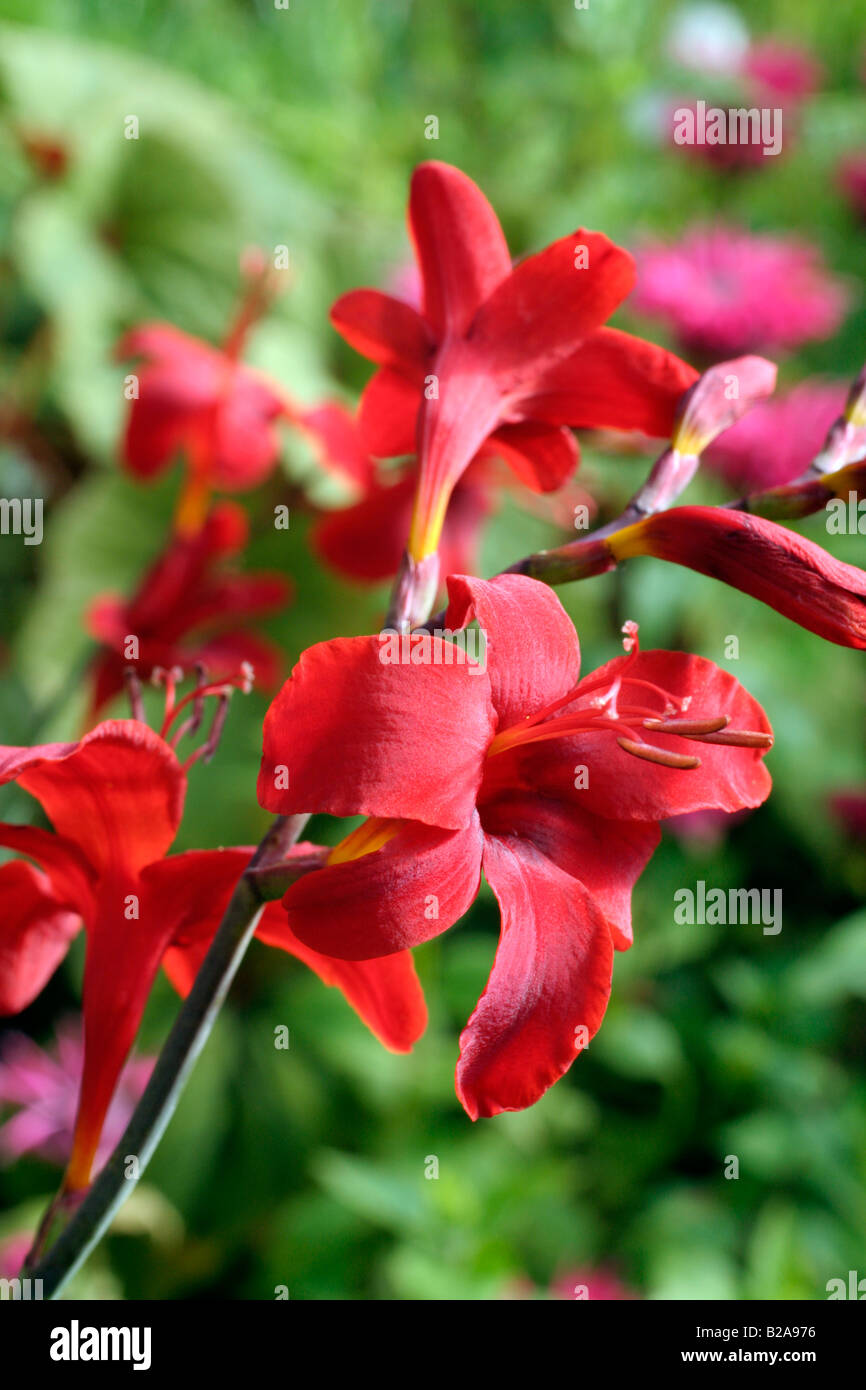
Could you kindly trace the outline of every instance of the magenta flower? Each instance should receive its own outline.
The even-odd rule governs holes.
[[[709,447],[704,456],[707,466],[717,472],[738,492],[750,492],[785,484],[802,474],[822,448],[828,430],[843,411],[847,396],[847,385],[814,379],[805,381],[787,393],[755,404],[740,420]]]
[[[83,1069],[84,1047],[79,1020],[67,1019],[56,1029],[56,1044],[52,1051],[43,1050],[24,1034],[8,1033],[0,1046],[0,1104],[18,1107],[17,1112],[0,1127],[0,1162],[11,1163],[30,1151],[50,1163],[65,1167],[71,1153]],[[139,1058],[131,1061],[124,1069],[106,1118],[95,1163],[97,1169],[106,1160],[121,1137],[152,1070],[153,1059]]]
[[[794,105],[809,97],[819,88],[823,75],[822,65],[804,47],[772,39],[750,45],[742,65],[742,75],[754,86],[756,98],[769,102]]]
[[[825,269],[818,249],[798,239],[755,234],[734,226],[695,226],[673,245],[647,244],[638,255],[638,283],[631,302],[632,308],[667,323],[684,349],[716,359],[756,351],[794,350],[807,341],[828,339],[837,329],[845,316],[850,296],[846,284]]]
[[[21,1233],[11,1236],[0,1244],[0,1278],[7,1279],[13,1279],[18,1276],[33,1241],[32,1235]]]

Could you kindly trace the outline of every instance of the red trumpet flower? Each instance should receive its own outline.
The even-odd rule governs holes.
[[[187,991],[252,850],[193,851],[165,858],[180,823],[187,776],[170,743],[137,720],[105,721],[77,743],[0,749],[0,782],[15,780],[40,803],[56,832],[31,826],[0,825],[0,843],[36,861],[15,860],[0,867],[6,914],[0,931],[0,1013],[17,1013],[37,996],[63,957],[82,921],[87,934],[83,997],[85,1056],[73,1147],[65,1180],[68,1191],[87,1187],[106,1114],[161,962],[180,991]],[[326,959],[293,937],[280,904],[267,905],[258,930],[259,938],[300,958],[328,983],[338,985],[373,1032],[390,1048],[407,1051],[426,1024],[423,1000],[409,954],[360,965]],[[290,857],[315,855],[315,846],[297,845]],[[169,712],[172,720],[185,702]]]
[[[334,403],[313,414],[326,417],[327,427],[324,431],[311,413],[309,426],[320,432],[320,444],[332,470],[337,470],[362,489],[359,501],[323,514],[313,526],[310,538],[313,547],[329,567],[351,579],[374,583],[394,577],[400,569],[418,485],[418,466],[414,460],[400,466],[380,471],[363,446],[360,430],[350,413]],[[484,445],[455,485],[442,529],[439,547],[441,574],[470,573],[477,569],[477,555],[484,521],[497,507],[502,491],[518,484],[509,470],[500,467],[499,459],[506,453],[492,441]],[[578,503],[594,511],[594,500],[575,483],[552,498],[534,498],[539,513],[552,521],[570,526]]]
[[[559,488],[575,469],[579,452],[568,427],[635,429],[663,438],[669,434],[677,401],[697,375],[685,362],[650,343],[602,325],[634,286],[633,258],[599,233],[579,230],[513,267],[498,219],[479,188],[461,170],[432,161],[419,166],[413,175],[408,218],[423,283],[423,312],[380,291],[362,288],[342,296],[331,311],[333,325],[354,347],[381,366],[364,393],[360,417],[370,453],[381,458],[417,452],[420,474],[408,550],[416,563],[436,551],[449,499],[458,479],[486,440],[496,445],[523,482],[538,492]]]
[[[201,529],[191,536],[175,535],[144,576],[135,595],[129,600],[104,594],[93,602],[85,619],[90,632],[104,647],[93,662],[93,692],[90,709],[91,719],[124,687],[124,671],[131,666],[145,680],[157,668],[189,671],[202,664],[216,680],[231,674],[245,661],[255,669],[258,685],[268,688],[278,681],[281,661],[278,649],[265,639],[244,629],[244,622],[279,610],[290,597],[291,585],[282,575],[270,573],[239,573],[225,568],[222,561],[241,552],[248,537],[248,521],[242,508],[229,502],[214,505]]]
[[[266,715],[258,799],[272,811],[317,810],[340,816],[362,814],[369,818],[330,854],[327,865],[294,884],[283,899],[292,931],[309,945],[343,959],[380,958],[441,934],[464,914],[477,894],[482,868],[499,901],[503,932],[488,985],[462,1036],[456,1091],[471,1117],[529,1106],[562,1074],[601,1024],[610,989],[613,950],[631,944],[630,891],[659,840],[658,820],[696,810],[753,808],[767,798],[770,782],[761,757],[772,740],[764,713],[735,679],[704,659],[674,652],[638,653],[632,624],[625,655],[580,681],[578,635],[552,590],[526,577],[510,575],[489,582],[452,576],[446,625],[459,630],[476,617],[487,638],[487,667],[459,657],[453,644],[429,633],[336,639],[308,649]]]
[[[605,543],[617,561],[639,555],[652,555],[714,577],[758,599],[806,629],[842,646],[866,648],[866,572],[836,559],[820,546],[766,518],[723,507],[678,507],[651,516],[608,537]]]
[[[283,397],[262,375],[232,359],[230,355],[166,323],[148,323],[128,332],[117,347],[119,357],[143,359],[138,375],[138,396],[133,399],[124,441],[124,456],[131,471],[141,478],[150,478],[164,470],[181,448],[196,462],[205,454],[213,484],[227,492],[253,487],[271,472],[278,456],[279,440],[273,425],[286,412]]]

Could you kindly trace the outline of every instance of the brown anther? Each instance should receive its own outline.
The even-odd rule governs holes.
[[[669,719],[645,719],[642,726],[646,729],[675,735],[690,736],[714,733],[725,728],[729,722],[729,716],[718,716],[718,717],[701,720]]]
[[[669,767],[680,769],[694,769],[701,765],[699,757],[678,754],[657,748],[651,745],[638,742],[625,737],[618,737],[617,742],[619,746],[629,753],[650,762]]]
[[[773,734],[755,731],[726,729],[722,732],[703,735],[692,735],[700,742],[746,747],[769,749],[773,744]]]

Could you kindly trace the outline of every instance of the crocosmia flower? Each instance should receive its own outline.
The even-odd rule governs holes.
[[[105,721],[76,743],[0,748],[0,782],[15,781],[39,802],[54,832],[36,826],[0,824],[0,844],[25,856],[0,866],[4,916],[0,931],[0,1014],[17,1014],[37,996],[58,965],[83,922],[87,937],[83,993],[84,1055],[79,1099],[65,1187],[72,1192],[87,1187],[108,1111],[160,963],[183,992],[188,989],[251,851],[247,849],[196,851],[165,857],[180,824],[186,785],[185,767],[170,742],[138,720]],[[328,983],[338,985],[371,1028],[389,1047],[407,1051],[425,1026],[424,1004],[409,955],[359,965],[326,960],[294,937],[279,903],[268,905],[258,929],[259,937],[302,959]],[[316,847],[299,844],[289,857],[315,860]],[[182,700],[170,713],[172,719],[188,705]],[[189,727],[189,715],[175,736]]]
[[[309,534],[312,547],[329,567],[355,581],[376,582],[392,578],[400,568],[418,486],[418,465],[414,459],[392,467],[380,466],[366,453],[357,423],[345,410],[341,429],[334,428],[340,406],[330,406],[331,431],[320,439],[324,449],[330,448],[332,439],[341,452],[328,461],[332,472],[341,467],[345,477],[352,480],[362,496],[352,504],[321,514]],[[481,447],[454,487],[438,545],[442,574],[475,572],[483,523],[496,510],[503,493],[521,491],[512,471],[504,466],[494,440]],[[572,524],[575,506],[581,504],[591,512],[596,508],[593,500],[575,481],[552,497],[531,497],[544,518],[562,524]],[[354,455],[350,449],[350,440],[354,440]]]
[[[226,491],[245,490],[261,482],[274,467],[281,447],[275,424],[286,415],[286,403],[281,393],[261,374],[237,361],[236,352],[221,350],[166,323],[155,322],[133,329],[121,340],[117,350],[121,358],[137,358],[138,395],[132,399],[123,448],[126,466],[140,478],[151,478],[166,468],[182,450],[192,470],[205,476],[216,488]]]
[[[611,427],[665,437],[669,431],[677,399],[696,375],[685,363],[654,345],[602,325],[635,285],[632,258],[601,233],[579,230],[513,266],[500,224],[481,190],[462,171],[437,161],[420,165],[413,174],[408,221],[423,285],[423,310],[372,288],[356,290],[339,298],[330,315],[337,330],[356,348],[380,366],[364,394],[360,416],[370,454],[382,458],[415,452],[421,468],[408,549],[415,562],[436,552],[448,502],[458,479],[487,440],[494,443],[524,483],[539,492],[559,488],[574,471],[579,455],[569,427]]]
[[[826,339],[836,331],[845,315],[850,295],[844,283],[825,269],[817,248],[796,239],[754,234],[734,226],[694,227],[675,245],[648,244],[638,255],[639,280],[631,307],[665,323],[675,332],[683,349],[711,357],[726,357],[753,351],[793,350],[807,342]]]
[[[86,617],[87,628],[103,647],[93,661],[93,691],[90,709],[91,719],[124,687],[124,671],[131,667],[145,680],[158,668],[190,671],[200,664],[216,679],[228,676],[246,662],[254,668],[258,685],[267,688],[277,682],[281,656],[274,645],[245,627],[249,621],[278,611],[289,598],[290,586],[284,576],[274,573],[243,573],[228,567],[226,561],[242,552],[248,537],[248,523],[244,511],[233,503],[220,503],[212,507],[203,526],[192,535],[175,534],[144,576],[130,600],[105,594],[92,603]]]
[[[812,541],[764,517],[719,507],[681,507],[655,514],[614,534],[605,543],[617,560],[649,554],[711,576],[754,597],[828,641],[852,648],[866,648],[866,572],[840,561]]]
[[[378,958],[427,941],[457,922],[476,896],[482,871],[499,901],[503,928],[490,979],[461,1037],[457,1095],[472,1118],[530,1106],[565,1071],[602,1022],[610,991],[613,951],[631,945],[630,893],[659,840],[659,820],[701,809],[736,810],[761,804],[771,785],[762,758],[772,739],[764,712],[733,677],[702,658],[675,652],[639,652],[633,623],[628,626],[627,653],[581,679],[578,638],[553,591],[524,576],[509,575],[490,582],[452,576],[446,628],[457,631],[476,618],[488,642],[485,663],[458,658],[453,642],[425,633],[332,640],[307,650],[266,716],[258,798],[268,809],[285,813],[309,810],[368,818],[329,854],[327,864],[292,885],[283,900],[292,932],[313,948],[343,959]]]

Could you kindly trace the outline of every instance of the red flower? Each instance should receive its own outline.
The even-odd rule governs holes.
[[[409,208],[410,228],[423,282],[423,313],[381,291],[363,288],[344,295],[332,308],[332,323],[352,345],[381,366],[363,396],[361,418],[369,451],[379,458],[417,452],[421,475],[408,548],[415,561],[435,552],[451,492],[470,461],[488,439],[502,451],[522,481],[537,491],[553,491],[571,475],[578,461],[577,445],[567,426],[632,428],[663,437],[669,433],[677,400],[696,377],[692,369],[671,354],[640,339],[601,326],[634,286],[633,259],[600,233],[579,230],[513,267],[499,222],[481,191],[464,173],[442,162],[419,165],[413,176]]]
[[[332,470],[338,469],[362,489],[361,499],[348,506],[324,513],[313,526],[310,537],[313,548],[330,567],[353,580],[375,582],[392,578],[400,568],[418,486],[418,464],[414,462],[381,471],[365,450],[359,428],[350,413],[337,405],[326,406],[329,428],[319,436],[323,452]],[[475,572],[483,522],[496,509],[502,488],[515,481],[513,474],[499,467],[499,460],[509,457],[506,449],[493,440],[484,444],[455,485],[446,514],[439,545],[441,575]],[[594,511],[596,505],[587,493],[576,484],[557,493],[556,499],[536,498],[538,509],[549,519],[571,525],[577,502]],[[313,411],[308,415],[309,428],[318,429],[318,422]],[[335,428],[339,415],[343,414],[340,429]]]
[[[414,501],[418,484],[418,466],[412,464],[382,475],[371,473],[361,500],[349,506],[326,513],[315,522],[310,537],[312,546],[325,562],[338,572],[354,580],[376,582],[391,578],[398,572],[411,522]],[[481,527],[494,506],[493,489],[484,463],[473,462],[455,486],[444,523],[439,545],[441,569],[444,574],[475,570]]]
[[[275,464],[281,449],[275,423],[287,413],[286,400],[263,375],[237,361],[235,354],[214,347],[165,323],[148,323],[128,332],[118,346],[118,356],[144,359],[138,370],[138,396],[132,402],[124,440],[124,458],[131,472],[142,478],[151,478],[165,469],[180,451],[186,452],[192,468],[206,473],[216,488],[229,491],[248,489],[265,479]]]
[[[245,630],[244,622],[280,609],[292,591],[284,576],[270,573],[239,573],[222,567],[221,561],[242,551],[248,536],[248,523],[242,508],[228,502],[213,506],[202,528],[195,535],[174,535],[143,578],[134,596],[129,600],[107,595],[95,599],[86,616],[87,629],[105,646],[93,662],[94,687],[90,710],[92,719],[123,688],[125,668],[132,667],[145,679],[157,668],[189,670],[200,663],[216,681],[238,670],[243,661],[253,666],[259,686],[269,687],[279,679],[280,652],[269,641]]]
[[[652,555],[712,576],[756,598],[808,630],[838,644],[855,648],[866,648],[866,572],[837,560],[816,544],[766,518],[724,508],[691,506],[678,507],[653,515],[608,537],[605,543],[617,561],[639,555]]]
[[[17,1013],[37,996],[65,954],[82,921],[88,934],[83,995],[85,1057],[72,1153],[65,1182],[73,1191],[87,1186],[106,1114],[161,962],[179,989],[188,989],[251,850],[193,851],[164,859],[181,819],[187,777],[169,743],[137,720],[104,722],[77,743],[0,749],[0,782],[15,780],[40,803],[56,833],[32,826],[0,825],[0,845],[19,851],[40,866],[18,859],[0,867],[6,913],[0,931],[0,1014]],[[337,984],[374,1032],[390,1048],[407,1051],[425,1026],[424,1004],[408,954],[358,967],[325,959],[294,938],[279,903],[266,906],[258,931],[258,937],[300,958],[328,983]],[[298,845],[292,856],[315,854],[315,846]]]
[[[670,652],[630,652],[579,682],[579,647],[572,624],[552,591],[527,577],[510,575],[489,582],[452,576],[446,625],[461,629],[475,616],[488,639],[488,666],[456,661],[454,645],[432,634],[336,639],[308,649],[266,715],[258,799],[271,811],[317,810],[340,816],[362,814],[370,818],[330,854],[327,865],[294,884],[283,900],[293,932],[316,949],[347,959],[376,957],[417,945],[451,927],[472,904],[482,868],[501,905],[502,935],[489,983],[461,1038],[457,1093],[472,1118],[530,1105],[564,1072],[601,1023],[610,989],[613,950],[631,943],[630,890],[658,842],[660,818],[706,808],[734,810],[762,803],[771,785],[761,757],[771,740],[763,711],[731,676],[701,658]]]

